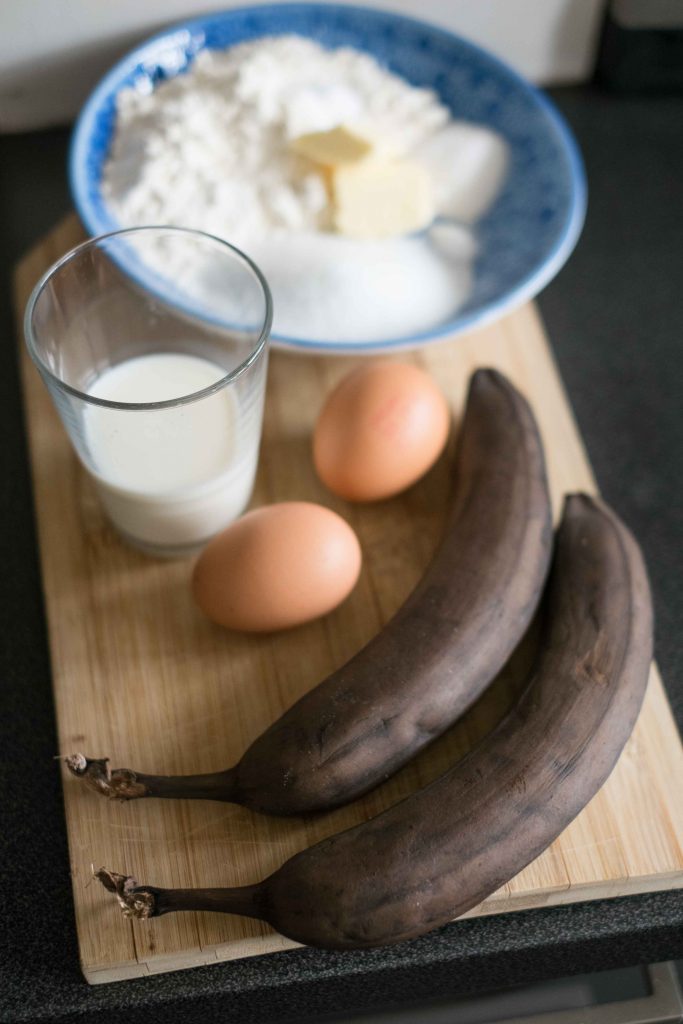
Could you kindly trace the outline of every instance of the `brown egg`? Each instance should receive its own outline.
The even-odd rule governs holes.
[[[445,397],[431,378],[414,365],[395,362],[375,362],[359,367],[344,378],[328,397],[316,423],[313,441],[313,456],[316,469],[321,479],[335,494],[352,501],[370,501],[386,498],[398,493],[414,483],[432,466],[445,446],[450,428],[450,410]]]
[[[291,627],[326,614],[345,599],[356,583],[361,568],[361,549],[355,533],[341,517],[329,509],[308,502],[285,502],[262,507],[247,513],[209,542],[195,565],[192,581],[193,594],[200,608],[214,622],[232,629],[247,631],[271,631]]]

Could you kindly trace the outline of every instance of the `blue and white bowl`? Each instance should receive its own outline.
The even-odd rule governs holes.
[[[84,106],[76,126],[70,153],[70,185],[76,208],[87,230],[94,236],[120,228],[102,195],[101,180],[115,125],[116,97],[121,89],[147,79],[153,84],[186,71],[200,49],[219,49],[264,36],[293,33],[312,38],[329,49],[348,45],[371,54],[381,63],[414,85],[433,89],[455,118],[483,125],[501,134],[509,145],[510,161],[505,183],[494,205],[476,225],[477,253],[472,291],[457,315],[433,329],[416,335],[363,342],[335,342],[273,335],[274,343],[300,350],[338,352],[375,352],[403,348],[447,337],[497,319],[518,304],[535,296],[563,266],[578,239],[586,210],[586,183],[580,154],[568,127],[550,101],[509,67],[485,51],[451,33],[413,19],[378,10],[342,5],[298,3],[249,7],[210,14],[167,29],[129,53],[102,80]]]

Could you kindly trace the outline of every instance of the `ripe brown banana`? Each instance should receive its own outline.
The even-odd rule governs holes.
[[[300,942],[325,948],[352,949],[394,943],[426,933],[470,909],[516,874],[552,842],[606,781],[635,723],[645,691],[652,652],[652,607],[645,568],[636,542],[618,518],[600,502],[583,495],[567,498],[548,589],[544,601],[539,652],[526,689],[509,716],[466,757],[432,784],[369,821],[327,839],[293,857],[260,884],[233,889],[170,890],[138,885],[131,879],[102,869],[97,876],[119,899],[126,915],[148,917],[181,910],[208,910],[239,914],[267,921],[280,932]]]
[[[78,753],[66,759],[70,769],[97,790],[113,798],[178,797],[231,801],[268,814],[290,815],[330,808],[353,800],[388,778],[463,714],[496,675],[524,633],[536,609],[551,557],[552,523],[542,444],[529,404],[502,374],[491,369],[477,371],[472,377],[454,464],[452,509],[443,540],[420,583],[394,617],[359,653],[296,703],[251,745],[234,768],[209,775],[170,777],[147,775],[124,768],[109,772],[106,760],[91,760]]]

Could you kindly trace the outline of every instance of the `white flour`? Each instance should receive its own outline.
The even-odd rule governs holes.
[[[416,88],[382,68],[372,57],[348,48],[330,51],[301,36],[279,36],[239,45],[224,51],[201,51],[188,72],[160,84],[153,92],[145,86],[123,90],[119,96],[116,130],[103,181],[103,193],[114,215],[123,226],[160,223],[199,228],[226,239],[251,254],[267,276],[275,301],[274,333],[324,340],[373,340],[430,329],[452,315],[467,295],[473,246],[460,236],[457,246],[438,247],[428,235],[364,243],[339,237],[328,231],[328,196],[322,179],[306,162],[288,151],[288,141],[299,135],[345,123],[396,155],[427,153],[441,211],[467,219],[468,197],[448,195],[448,170],[469,145],[467,125],[450,145],[451,117],[432,91]],[[471,127],[482,153],[474,159],[501,164],[493,174],[495,192],[504,171],[498,138]],[[470,168],[470,208],[478,215],[483,202]]]

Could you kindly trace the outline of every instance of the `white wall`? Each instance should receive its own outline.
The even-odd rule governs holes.
[[[69,121],[106,68],[133,44],[164,25],[195,13],[239,5],[226,0],[11,0],[0,0],[0,131],[12,131]],[[581,81],[590,74],[604,0],[365,0],[375,6],[418,16],[453,30],[491,49],[533,80],[544,84]]]

